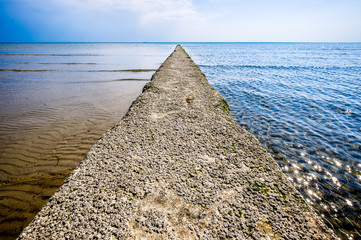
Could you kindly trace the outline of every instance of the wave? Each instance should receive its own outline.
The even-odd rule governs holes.
[[[357,66],[295,66],[291,66],[263,65],[198,65],[202,68],[220,68],[229,70],[236,69],[241,69],[245,68],[254,69],[264,69],[289,70],[301,70],[318,69],[339,70],[343,69],[350,70],[360,70],[361,68],[361,67]]]
[[[13,63],[6,63],[9,64],[17,64],[32,65],[36,65],[34,64],[39,65],[99,65],[99,63],[77,63],[73,62],[67,63],[60,63],[44,62],[15,62]]]
[[[137,72],[135,73],[142,72],[154,72],[157,70],[155,69],[132,69],[114,70],[67,70],[49,69],[0,69],[0,73],[1,71],[20,72]]]
[[[141,78],[124,78],[120,79],[104,80],[84,81],[78,81],[58,82],[16,82],[12,81],[4,82],[0,82],[0,84],[4,84],[27,85],[54,85],[73,84],[91,84],[104,83],[121,82],[125,81],[136,82],[148,82],[152,79],[145,78],[143,79]]]
[[[102,80],[96,81],[88,81],[74,82],[76,81],[72,82],[68,82],[56,83],[53,84],[76,84],[93,83],[108,83],[113,82],[130,81],[142,81],[147,82],[151,80],[149,79],[140,79],[130,78],[126,78],[124,79],[107,80],[101,81]]]
[[[33,54],[17,53],[0,53],[0,56],[105,56],[107,55],[93,54]]]

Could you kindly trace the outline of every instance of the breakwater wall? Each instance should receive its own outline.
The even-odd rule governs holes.
[[[284,175],[275,161],[254,136],[234,121],[230,113],[229,106],[220,93],[210,86],[205,76],[182,48],[178,46],[152,77],[152,81],[144,86],[144,91],[133,104],[124,118],[104,134],[88,153],[84,159],[19,237],[19,239],[43,239],[56,238],[79,239],[218,239],[224,238],[245,239],[333,239],[334,235],[306,203]]]

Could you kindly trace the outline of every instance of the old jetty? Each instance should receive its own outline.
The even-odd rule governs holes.
[[[324,224],[287,179],[275,161],[255,137],[233,120],[228,104],[219,92],[212,88],[204,75],[180,45],[174,51],[152,77],[152,81],[146,84],[143,92],[132,105],[125,117],[103,135],[61,187],[20,235],[18,239],[90,239],[222,239],[226,238],[239,239],[330,239],[334,238],[333,232]]]

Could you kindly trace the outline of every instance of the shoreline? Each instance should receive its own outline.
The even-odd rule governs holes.
[[[58,236],[74,238],[92,237],[113,238],[135,237],[158,238],[256,238],[268,237],[277,239],[281,237],[299,239],[330,239],[335,237],[332,232],[307,204],[287,179],[275,161],[255,137],[235,122],[230,114],[228,103],[224,99],[215,89],[211,88],[205,76],[182,48],[178,45],[175,50],[160,67],[121,121],[105,133],[99,141],[94,145],[85,158],[24,231],[19,239],[47,238]]]

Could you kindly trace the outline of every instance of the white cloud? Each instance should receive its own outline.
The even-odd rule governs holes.
[[[138,14],[139,18],[141,24],[145,25],[157,21],[164,21],[186,19],[198,19],[202,17],[199,14],[195,9],[191,0],[121,0],[54,0],[57,2],[63,4],[70,5],[76,7],[80,9],[104,11],[119,9],[120,10],[132,12]]]

